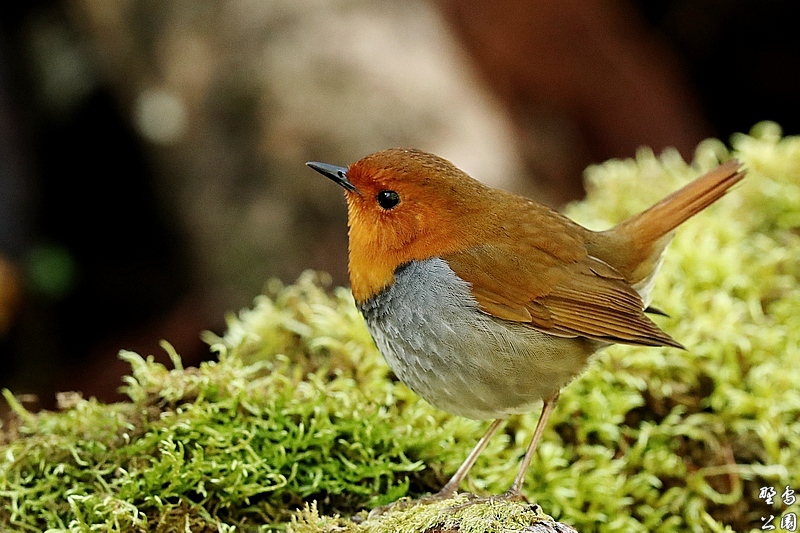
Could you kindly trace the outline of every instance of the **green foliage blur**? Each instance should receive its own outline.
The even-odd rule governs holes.
[[[186,369],[167,343],[172,369],[130,352],[120,354],[133,367],[124,389],[129,401],[107,405],[65,393],[59,412],[28,413],[9,391],[4,393],[15,414],[0,432],[0,531],[251,531],[285,529],[296,531],[417,531],[446,525],[468,531],[492,531],[480,514],[456,524],[436,507],[414,506],[356,522],[338,517],[439,489],[483,432],[483,424],[453,417],[429,407],[392,378],[376,350],[346,288],[328,289],[324,275],[308,273],[290,287],[272,281],[251,308],[229,317],[227,334],[205,337],[218,360]],[[601,353],[585,374],[565,389],[528,474],[525,494],[547,514],[582,531],[740,531],[761,526],[760,517],[800,511],[776,498],[772,506],[759,498],[760,487],[800,489],[800,242],[800,137],[783,138],[777,124],[763,123],[732,140],[732,151],[713,139],[701,144],[691,165],[670,151],[658,157],[643,148],[635,159],[610,161],[587,170],[588,199],[569,207],[568,215],[591,228],[603,229],[648,206],[724,159],[740,158],[749,176],[719,202],[684,225],[668,250],[653,302],[670,315],[656,320],[688,350],[615,346]],[[490,443],[463,489],[482,494],[499,494],[509,486],[536,421],[535,414],[510,420],[508,430]]]

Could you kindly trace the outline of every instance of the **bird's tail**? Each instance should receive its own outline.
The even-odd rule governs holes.
[[[741,164],[734,159],[719,166],[666,197],[648,209],[626,220],[615,228],[618,233],[629,234],[638,243],[653,243],[669,233],[681,224],[722,197],[729,188],[741,180],[746,175],[741,169]]]
[[[612,257],[605,258],[601,257],[620,271],[633,286],[647,283],[657,269],[662,255],[671,238],[673,232],[678,226],[722,197],[728,189],[745,177],[740,161],[732,160],[722,164],[663,199],[648,209],[626,220],[610,230],[600,233],[612,243]]]

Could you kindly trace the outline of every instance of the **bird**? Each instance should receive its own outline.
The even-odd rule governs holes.
[[[684,349],[649,318],[652,290],[667,247],[678,226],[719,199],[746,174],[738,160],[728,160],[642,212],[605,231],[591,231],[539,202],[482,184],[445,159],[420,150],[395,148],[375,152],[346,167],[311,161],[306,165],[343,187],[347,203],[349,251],[348,266],[352,294],[375,344],[398,379],[432,406],[461,417],[493,421],[461,465],[433,499],[453,497],[480,454],[508,416],[532,413],[541,402],[541,414],[512,485],[502,496],[514,500],[525,500],[522,490],[526,474],[561,390],[583,371],[595,352],[614,343]]]

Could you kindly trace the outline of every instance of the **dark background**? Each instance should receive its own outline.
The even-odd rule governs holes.
[[[227,2],[194,2],[167,8],[158,3],[57,2],[5,2],[0,9],[0,386],[24,394],[32,407],[52,407],[55,390],[76,390],[111,401],[126,369],[115,357],[120,348],[159,355],[158,340],[169,339],[190,365],[210,356],[198,338],[202,329],[223,330],[223,313],[245,306],[271,275],[289,282],[306,267],[329,270],[337,283],[346,283],[346,239],[341,198],[304,173],[303,161],[316,158],[343,165],[373,149],[426,142],[414,136],[419,124],[400,127],[381,113],[363,111],[369,142],[359,145],[347,141],[359,122],[337,132],[308,130],[309,117],[274,120],[287,107],[269,86],[280,81],[252,67],[238,69],[251,42],[268,49],[287,29],[319,15],[312,4],[282,13],[278,2],[260,26],[242,17],[240,40],[235,21],[220,29],[219,16]],[[698,142],[711,135],[725,140],[763,120],[777,121],[788,135],[800,131],[800,41],[790,1],[701,0],[630,2],[506,2],[442,0],[430,5],[465,55],[476,80],[502,105],[526,178],[551,205],[581,197],[580,171],[588,164],[614,157],[632,157],[641,144],[659,151],[672,145],[688,160]],[[132,117],[138,89],[154,79],[171,80],[166,42],[189,27],[200,52],[180,64],[191,80],[192,69],[218,69],[187,99],[191,126],[179,141],[155,142],[143,135]],[[192,200],[224,198],[238,227]],[[327,72],[330,89],[342,94],[358,72]],[[248,234],[250,218],[270,229],[231,245],[232,235]],[[334,2],[334,10],[359,11],[360,2]],[[378,1],[370,12],[386,8],[390,22],[396,8]],[[377,87],[399,84],[388,72]],[[208,237],[208,227],[219,227],[222,237]],[[344,35],[364,28],[340,28]],[[295,60],[287,47],[288,64]]]

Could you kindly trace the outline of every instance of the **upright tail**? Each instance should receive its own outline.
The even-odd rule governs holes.
[[[648,209],[626,220],[616,227],[614,231],[630,234],[637,243],[654,243],[684,222],[722,197],[730,187],[744,178],[745,174],[741,169],[741,163],[734,159],[719,166],[666,197]]]
[[[648,209],[630,218],[611,229],[601,233],[598,237],[606,243],[605,249],[612,251],[609,257],[599,257],[613,266],[634,286],[647,283],[657,269],[661,256],[669,241],[673,231],[681,224],[722,197],[729,188],[744,178],[745,173],[741,168],[741,163],[734,159],[722,164],[675,192],[666,197]]]

